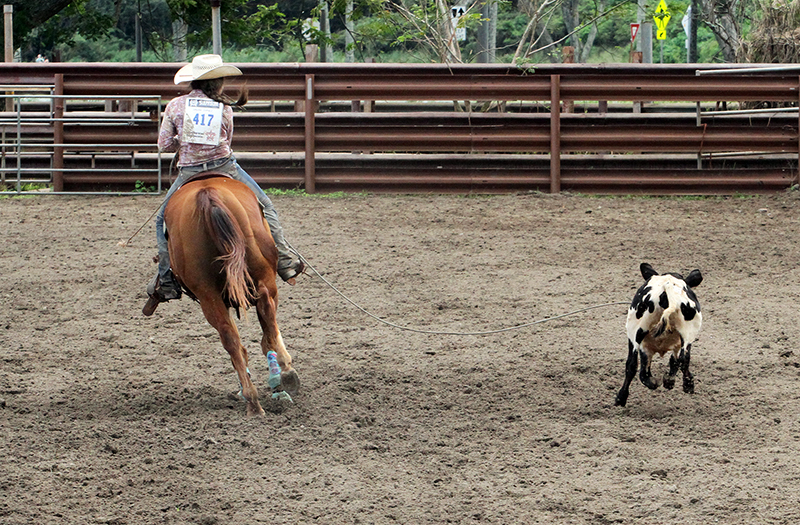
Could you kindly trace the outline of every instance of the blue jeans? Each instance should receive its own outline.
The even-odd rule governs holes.
[[[233,156],[227,158],[217,159],[200,165],[179,167],[179,175],[169,188],[164,201],[156,216],[155,221],[159,259],[158,273],[162,280],[170,268],[168,244],[164,227],[164,213],[168,202],[172,195],[189,179],[201,173],[210,171],[224,173],[245,184],[254,192],[262,207],[264,216],[268,223],[279,254],[279,260],[291,259],[291,255],[283,234],[283,230],[280,224],[277,213],[270,199],[246,171],[241,168]]]

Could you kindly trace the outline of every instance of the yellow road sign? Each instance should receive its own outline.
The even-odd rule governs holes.
[[[656,37],[658,40],[662,40],[666,39],[666,27],[671,17],[667,6],[665,0],[660,0],[660,1],[655,11],[654,20],[657,27]]]

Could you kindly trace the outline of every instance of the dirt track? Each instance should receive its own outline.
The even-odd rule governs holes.
[[[294,288],[282,284],[279,322],[304,388],[291,407],[265,402],[266,418],[246,419],[243,405],[228,395],[239,387],[227,356],[197,305],[187,300],[162,305],[151,319],[141,316],[145,285],[155,268],[152,224],[127,248],[118,247],[161,202],[157,197],[37,197],[0,200],[0,222],[4,229],[0,262],[0,287],[5,308],[0,331],[0,523],[23,524],[459,523],[546,524],[662,523],[791,524],[800,522],[800,445],[798,328],[800,196],[790,193],[775,196],[699,200],[527,195],[464,198],[451,196],[355,196],[338,199],[275,197],[289,240],[343,293],[387,321],[419,329],[464,332],[499,329],[601,303],[630,300],[640,283],[639,262],[650,261],[659,272],[701,269],[706,280],[697,289],[705,324],[692,355],[697,394],[647,389],[636,380],[626,409],[612,406],[626,360],[625,306],[606,307],[527,328],[484,336],[427,336],[384,326],[346,303],[317,278],[306,277]],[[267,360],[258,352],[258,323],[254,319],[241,326],[257,385],[266,390]]]

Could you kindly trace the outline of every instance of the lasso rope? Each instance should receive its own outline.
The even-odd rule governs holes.
[[[128,247],[135,236],[139,234],[144,227],[145,227],[161,208],[167,200],[167,197],[165,196],[161,203],[136,231],[125,241],[119,241],[118,245],[122,247]],[[170,164],[169,177],[169,181],[170,185],[173,183],[172,176],[178,156],[178,152],[176,152]]]
[[[289,248],[296,253],[303,263],[307,266],[327,285],[344,300],[366,315],[383,324],[398,329],[421,334],[438,335],[471,336],[496,334],[520,329],[555,320],[598,308],[620,305],[629,305],[627,301],[610,302],[590,306],[555,316],[495,330],[468,332],[458,332],[416,329],[387,321],[368,311],[351,299],[338,289],[329,281],[298,251],[287,241]],[[161,208],[162,203],[145,222],[125,241],[121,241],[117,244],[126,248],[134,238]]]
[[[628,305],[630,302],[613,302],[594,305],[551,317],[509,327],[494,330],[471,332],[457,332],[415,329],[410,327],[399,325],[383,319],[368,311],[345,295],[331,283],[292,246],[287,242],[291,249],[295,252],[305,265],[309,267],[320,279],[342,298],[363,313],[377,321],[385,325],[398,329],[422,334],[437,335],[444,335],[467,336],[496,334],[520,329],[542,323],[555,320],[590,310],[605,307],[619,305]]]

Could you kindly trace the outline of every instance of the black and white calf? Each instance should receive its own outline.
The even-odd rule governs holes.
[[[689,369],[691,346],[699,333],[703,321],[699,303],[693,289],[702,282],[701,272],[695,268],[684,280],[682,275],[675,273],[660,275],[647,263],[641,263],[640,270],[645,282],[637,291],[629,308],[626,325],[628,340],[628,353],[624,382],[616,397],[615,406],[625,406],[628,398],[630,384],[636,373],[638,361],[640,356],[639,376],[642,383],[652,390],[660,386],[652,377],[650,369],[653,356],[658,353],[661,357],[670,351],[669,370],[663,376],[663,386],[667,389],[673,388],[678,368],[683,372],[683,392],[694,393],[694,379]]]

